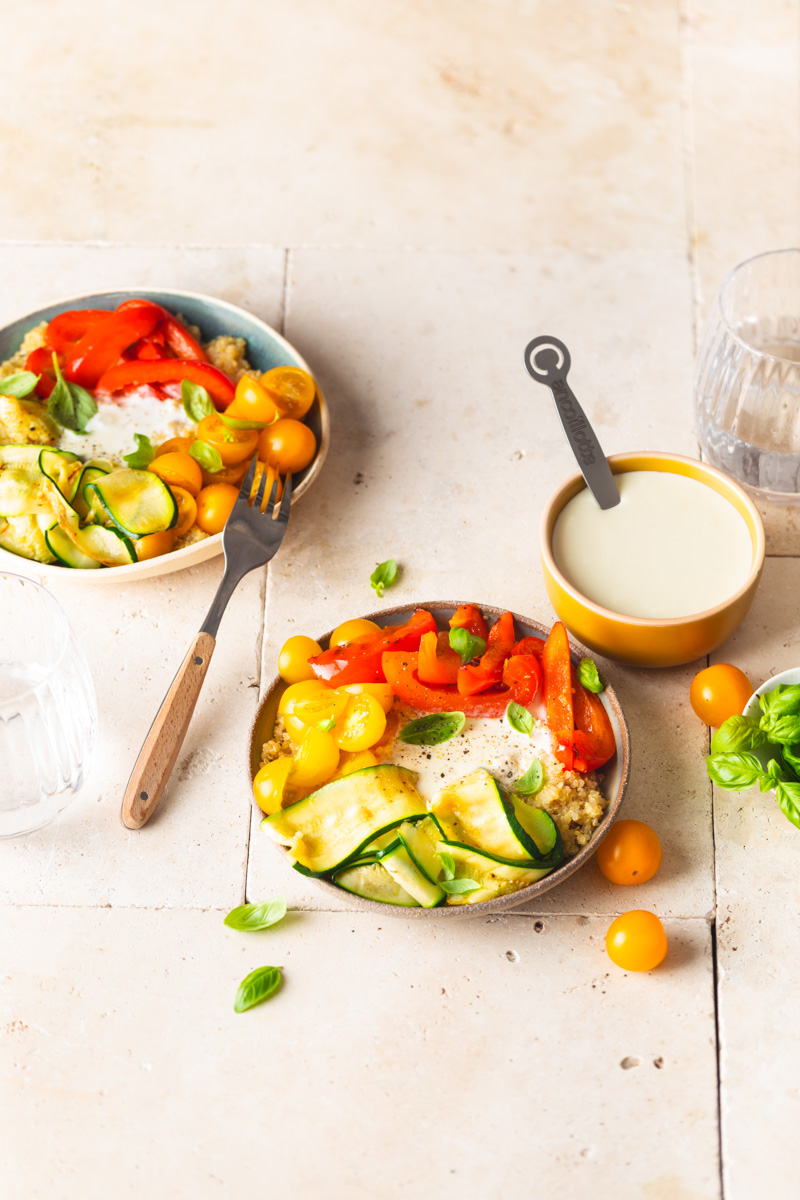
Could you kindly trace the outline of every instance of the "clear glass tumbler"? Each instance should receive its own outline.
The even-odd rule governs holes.
[[[88,667],[61,608],[52,595],[33,581],[8,573],[0,573],[0,838],[14,837],[40,828],[52,821],[78,791],[88,773],[97,727],[96,697]]]
[[[800,503],[800,249],[764,253],[737,266],[725,280],[708,318],[697,361],[695,380],[696,430],[705,458],[763,497],[788,503]]]

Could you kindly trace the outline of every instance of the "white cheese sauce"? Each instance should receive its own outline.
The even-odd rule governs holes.
[[[586,487],[565,505],[554,526],[552,549],[556,565],[569,582],[593,602],[621,614],[642,618],[680,618],[720,605],[742,587],[753,565],[753,547],[747,523],[731,503],[712,488],[687,476],[669,472],[635,471],[615,475],[622,501],[615,508],[602,511]]]
[[[172,398],[160,399],[147,387],[123,395],[119,401],[97,398],[98,412],[88,421],[85,435],[62,429],[58,448],[73,452],[83,459],[96,458],[110,458],[120,463],[122,455],[134,452],[136,445],[133,434],[138,433],[148,436],[154,445],[175,437],[192,433],[195,427],[186,414],[180,400]]]

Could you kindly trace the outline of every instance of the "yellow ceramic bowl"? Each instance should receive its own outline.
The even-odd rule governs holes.
[[[579,592],[558,569],[552,553],[552,536],[556,521],[564,506],[586,486],[580,473],[571,477],[552,496],[544,511],[540,532],[540,544],[545,582],[552,607],[574,636],[590,648],[610,658],[640,666],[669,667],[692,661],[711,652],[731,635],[747,614],[759,583],[765,555],[765,535],[759,512],[746,492],[726,474],[702,462],[667,453],[644,452],[619,454],[608,458],[614,474],[636,471],[662,471],[685,475],[714,489],[734,506],[746,522],[752,542],[753,555],[751,570],[743,586],[720,605],[694,615],[672,619],[636,618],[605,609]]]

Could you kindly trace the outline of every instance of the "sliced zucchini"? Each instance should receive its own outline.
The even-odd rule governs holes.
[[[432,884],[436,884],[442,874],[442,863],[437,851],[438,844],[444,839],[444,832],[435,817],[429,816],[418,822],[404,822],[398,829],[399,838],[414,864]]]
[[[45,531],[45,539],[48,547],[57,560],[67,567],[82,569],[97,569],[101,567],[101,562],[81,551],[73,540],[58,524],[55,523]]]
[[[33,515],[0,518],[0,547],[27,559],[46,564],[53,564],[56,560],[46,541],[44,531],[41,526],[39,518]],[[52,518],[44,518],[48,523]]]
[[[99,499],[91,494],[87,497],[86,489],[89,484],[109,473],[97,466],[86,465],[82,470],[78,480],[72,504],[81,521],[88,521],[92,512],[91,500],[95,499],[99,507]]]
[[[475,849],[442,841],[439,845],[439,852],[448,854],[455,860],[455,877],[471,879],[480,885],[478,889],[464,893],[452,893],[448,895],[448,904],[455,905],[474,904],[516,891],[535,882],[549,874],[553,867],[527,868],[499,862]]]
[[[15,467],[39,467],[39,459],[42,449],[41,445],[16,444],[0,445],[0,465]]]
[[[112,527],[107,528],[97,525],[89,525],[83,528],[65,530],[80,552],[94,559],[100,564],[106,566],[124,566],[138,561],[132,542],[120,531]]]
[[[468,776],[444,787],[434,798],[431,808],[445,833],[447,840],[485,850],[498,859],[517,865],[529,865],[544,857],[533,837],[517,818],[514,803],[487,769],[479,768]]]
[[[561,858],[563,854],[563,844],[559,829],[548,812],[534,805],[528,804],[522,799],[513,795],[510,799],[513,806],[515,819],[533,840],[541,858]]]
[[[416,773],[392,764],[384,764],[365,768],[333,781],[292,805],[266,817],[260,824],[275,840],[287,847],[292,858],[303,867],[315,873],[328,873],[352,860],[380,834],[393,829],[407,819],[426,814],[425,802],[415,788]]]
[[[441,903],[445,896],[444,890],[434,882],[430,881],[424,873],[416,866],[405,847],[401,843],[396,849],[381,856],[380,864],[399,885],[423,907],[432,908]]]
[[[82,467],[81,462],[77,455],[70,452],[56,449],[46,448],[39,451],[39,468],[44,476],[55,486],[67,502],[71,502],[75,493]]]
[[[369,864],[344,868],[334,875],[334,881],[339,887],[363,898],[393,905],[411,907],[419,906],[417,902],[389,873],[381,864]]]
[[[98,469],[103,473],[107,474],[115,470],[115,464],[109,460],[101,458],[92,458],[87,461],[86,466]]]
[[[0,513],[6,516],[36,515],[52,511],[49,499],[45,491],[45,479],[38,467],[38,461],[37,463],[12,465],[0,462]]]
[[[115,525],[129,536],[140,537],[170,529],[177,521],[178,511],[176,501],[166,484],[153,472],[121,468],[113,471],[88,484],[86,490],[89,504],[91,495],[95,494]]]

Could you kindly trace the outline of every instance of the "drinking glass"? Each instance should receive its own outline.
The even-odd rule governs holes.
[[[94,689],[86,661],[69,627],[66,616],[53,596],[33,581],[10,573],[0,573],[0,838],[14,837],[40,828],[52,821],[79,790],[88,772],[97,726],[97,709]]]
[[[800,502],[800,249],[792,249],[761,254],[737,266],[725,280],[709,316],[698,355],[695,379],[696,430],[705,458],[763,497],[790,503]]]

